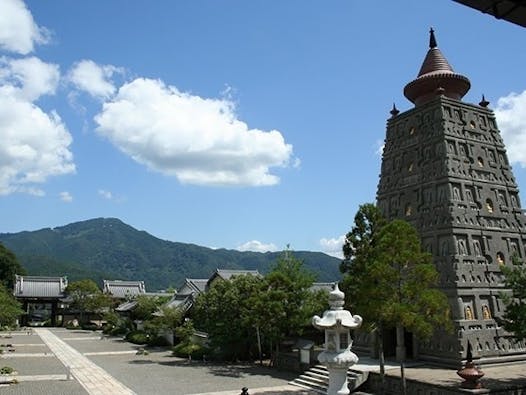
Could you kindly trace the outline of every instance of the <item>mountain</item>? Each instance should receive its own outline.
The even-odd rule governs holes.
[[[89,277],[102,284],[102,279],[144,280],[148,290],[162,289],[171,286],[177,287],[183,283],[185,278],[208,278],[217,268],[240,269],[256,269],[263,273],[267,272],[281,253],[240,252],[236,250],[212,249],[192,244],[161,240],[144,231],[140,231],[114,218],[99,218],[74,223],[60,227],[14,233],[0,233],[0,242],[15,253],[21,263],[30,275],[67,275],[70,281]],[[341,277],[338,268],[340,260],[319,252],[294,251],[294,256],[304,261],[305,267],[317,275],[317,281],[336,281]]]

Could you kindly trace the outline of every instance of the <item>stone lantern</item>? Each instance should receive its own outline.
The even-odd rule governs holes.
[[[325,331],[325,343],[324,350],[318,357],[319,362],[328,368],[329,376],[329,387],[327,393],[329,395],[345,395],[350,393],[348,386],[347,371],[349,367],[358,362],[358,357],[351,351],[352,339],[350,335],[350,329],[358,328],[362,323],[362,318],[358,315],[352,316],[349,311],[343,309],[344,303],[344,293],[340,291],[336,282],[335,289],[329,293],[329,303],[330,309],[324,312],[322,317],[314,316],[312,322],[313,326],[320,330]]]

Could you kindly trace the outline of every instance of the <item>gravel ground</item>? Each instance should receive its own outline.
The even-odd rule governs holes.
[[[51,356],[52,357],[13,357],[0,359],[1,366],[9,366],[15,369],[19,375],[36,375],[59,374],[66,374],[66,370],[63,364],[55,357]],[[1,390],[0,393],[4,393]]]
[[[6,386],[0,386],[0,393],[3,395],[89,395],[78,382],[74,380],[70,380],[68,381],[44,381],[24,382],[17,384]]]

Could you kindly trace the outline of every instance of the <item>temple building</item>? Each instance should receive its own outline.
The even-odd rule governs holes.
[[[410,357],[451,366],[458,366],[466,357],[469,343],[473,351],[473,357],[481,363],[498,363],[526,359],[525,343],[508,338],[495,319],[504,313],[504,306],[500,298],[503,278],[501,267],[512,265],[514,260],[525,260],[526,220],[520,204],[519,193],[493,111],[483,96],[479,105],[462,102],[462,98],[470,88],[469,78],[455,72],[438,47],[434,33],[431,28],[429,48],[417,77],[404,87],[404,96],[414,104],[414,108],[401,113],[393,106],[387,128],[376,204],[388,219],[405,219],[414,225],[420,233],[423,247],[431,253],[440,275],[439,286],[448,297],[455,328],[454,332],[437,334],[430,341],[418,342],[407,333],[405,339]]]

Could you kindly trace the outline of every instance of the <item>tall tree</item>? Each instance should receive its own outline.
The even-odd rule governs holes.
[[[13,326],[16,322],[17,318],[24,313],[19,302],[15,299],[10,291],[2,284],[0,284],[0,328],[8,326]]]
[[[345,275],[344,282],[341,286],[346,294],[347,300],[352,302],[357,289],[350,289],[358,287],[362,277],[367,275],[367,267],[371,261],[372,257],[375,252],[376,240],[379,231],[387,222],[383,217],[377,207],[371,203],[367,203],[360,206],[354,218],[354,224],[350,232],[347,233],[343,246],[343,251],[344,259],[340,266],[340,271]]]
[[[254,318],[253,301],[261,288],[261,278],[249,275],[241,275],[228,280],[217,280],[207,292],[198,296],[194,308],[194,321],[198,327],[208,333],[211,349],[221,357],[227,359],[247,359],[254,355],[256,331],[252,322]]]
[[[500,322],[507,331],[511,332],[516,339],[521,340],[526,339],[526,266],[514,259],[515,266],[511,268],[502,267],[505,275],[505,286],[511,290],[511,294],[503,293],[502,298],[505,305],[505,312]]]
[[[78,309],[80,313],[80,322],[83,323],[85,313],[96,312],[100,312],[111,305],[111,299],[106,295],[102,294],[102,292],[94,281],[90,279],[85,279],[69,283],[65,291],[66,294],[72,298],[71,307]]]
[[[310,289],[316,276],[304,267],[303,262],[295,257],[292,251],[287,248],[277,260],[271,271],[265,276],[265,280],[262,285],[264,290],[254,304],[257,309],[258,325],[262,332],[273,344],[274,359],[279,351],[279,345],[286,338],[301,335],[305,328],[310,327],[312,316],[324,310],[327,299],[314,292]]]
[[[0,242],[0,282],[8,289],[13,289],[16,274],[21,275],[27,274],[25,270],[18,261],[14,253],[5,247]]]
[[[449,316],[449,307],[446,296],[436,288],[438,280],[438,274],[429,254],[422,252],[419,236],[415,228],[405,221],[397,220],[386,222],[374,205],[368,204],[360,207],[355,218],[355,225],[348,235],[343,251],[346,258],[341,267],[345,275],[342,287],[353,312],[362,315],[366,329],[377,332],[382,380],[384,375],[383,333],[385,329],[396,328],[400,332],[408,330],[421,339],[429,338],[436,327],[452,328]]]

